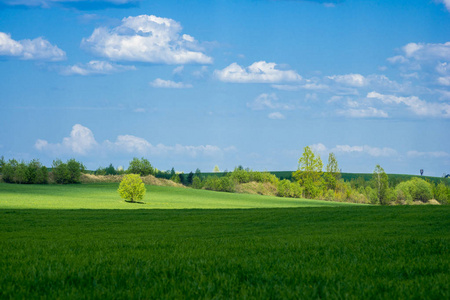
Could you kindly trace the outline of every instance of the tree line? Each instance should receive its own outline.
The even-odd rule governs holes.
[[[448,180],[443,179],[438,183],[429,182],[421,178],[414,178],[393,184],[381,166],[377,165],[369,181],[361,177],[346,181],[342,179],[337,159],[333,153],[329,154],[327,164],[325,168],[320,156],[307,145],[298,161],[298,169],[292,173],[291,179],[280,179],[275,175],[268,172],[258,172],[238,166],[233,171],[216,174],[212,176],[204,174],[198,169],[187,174],[175,172],[174,168],[166,171],[157,170],[146,158],[134,158],[130,161],[128,169],[116,168],[111,164],[105,168],[100,167],[95,172],[87,171],[84,165],[74,159],[70,159],[64,162],[58,159],[53,161],[51,169],[48,169],[37,160],[33,160],[27,163],[13,159],[6,162],[2,156],[0,160],[0,171],[4,181],[8,183],[31,184],[46,184],[50,181],[60,184],[81,183],[81,173],[89,172],[98,175],[112,175],[135,174],[142,176],[152,175],[158,178],[164,178],[193,188],[227,192],[236,192],[240,186],[252,182],[259,185],[258,193],[265,194],[269,188],[275,196],[286,197],[316,199],[345,202],[380,204],[411,204],[415,201],[426,202],[431,199],[435,199],[442,204],[450,203],[450,189]]]

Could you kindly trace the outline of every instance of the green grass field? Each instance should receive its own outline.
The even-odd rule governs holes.
[[[33,299],[37,298],[86,299],[234,299],[238,298],[271,299],[450,299],[450,210],[448,206],[406,206],[388,207],[361,205],[342,205],[326,202],[320,207],[315,200],[308,208],[308,202],[296,199],[304,207],[237,209],[265,204],[291,206],[287,199],[180,189],[151,187],[144,204],[128,204],[124,207],[142,208],[163,207],[185,208],[191,198],[195,206],[212,207],[216,205],[223,209],[123,209],[112,185],[38,186],[0,185],[0,299]],[[97,202],[88,209],[75,209]]]
[[[206,209],[255,208],[295,207],[314,206],[331,206],[352,205],[356,204],[329,202],[325,201],[287,198],[253,195],[228,193],[172,187],[147,186],[147,192],[143,201],[146,204],[132,204],[124,202],[117,193],[118,183],[59,185],[21,185],[0,183],[0,208],[22,208],[30,209],[34,208],[45,209],[182,209],[201,208]]]

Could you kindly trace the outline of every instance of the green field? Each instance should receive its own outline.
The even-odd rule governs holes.
[[[231,299],[235,298],[274,299],[450,299],[450,210],[448,206],[402,206],[390,207],[359,205],[317,206],[317,203],[334,204],[329,202],[306,201],[267,197],[232,194],[151,186],[143,204],[121,203],[115,192],[115,185],[31,186],[0,184],[0,299],[60,298],[65,299],[91,298],[118,299]],[[186,208],[190,198],[196,206],[212,207],[216,205],[223,209],[147,209],[133,210],[120,208],[145,208],[160,207]],[[301,207],[279,208],[230,209],[224,208],[259,206],[265,204],[275,206],[305,205]],[[85,206],[97,201],[90,209],[71,209]]]
[[[325,201],[253,195],[228,193],[172,187],[147,186],[147,192],[142,204],[132,204],[124,202],[117,193],[118,183],[86,184],[62,185],[21,185],[0,183],[0,208],[25,208],[54,209],[186,209],[195,208],[212,209],[219,208],[223,209],[236,208],[264,208],[287,207],[355,205],[356,204],[329,202]]]

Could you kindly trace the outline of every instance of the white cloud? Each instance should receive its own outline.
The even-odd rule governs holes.
[[[53,144],[49,143],[45,140],[38,139],[35,144],[35,147],[37,150],[49,152],[56,154],[67,153],[72,153],[76,154],[85,155],[91,150],[97,147],[98,145],[91,130],[90,129],[79,124],[77,124],[72,127],[72,130],[69,137],[65,137],[61,143]]]
[[[91,61],[86,64],[78,64],[71,66],[63,67],[60,74],[67,75],[80,75],[84,76],[91,75],[106,74],[110,74],[130,70],[136,70],[135,66],[125,66],[107,62],[103,61]]]
[[[327,151],[327,147],[323,144],[321,143],[316,144],[310,145],[311,150],[313,150],[313,152],[318,152],[323,153]]]
[[[289,110],[293,109],[293,106],[287,104],[279,103],[278,102],[278,98],[276,94],[274,93],[269,94],[265,93],[261,94],[252,102],[247,103],[247,107],[248,107],[253,110],[275,109],[278,109]]]
[[[176,82],[169,80],[164,80],[158,78],[151,82],[150,81],[150,85],[156,88],[173,88],[177,89],[186,88],[190,88],[194,87],[190,84],[186,84],[181,82]]]
[[[154,63],[175,64],[184,64],[191,63],[208,64],[212,63],[212,58],[202,53],[200,48],[194,38],[188,35],[179,36],[182,29],[180,24],[173,19],[157,17],[153,15],[139,15],[141,16],[123,18],[121,25],[111,29],[103,27],[96,28],[90,37],[82,40],[82,46],[90,50],[97,55],[114,60],[123,61],[134,61]]]
[[[450,153],[442,151],[441,151],[421,152],[413,150],[414,151],[409,151],[407,152],[407,156],[412,157],[426,157],[439,158],[443,158],[450,157]]]
[[[371,92],[367,94],[367,98],[372,99],[377,99],[381,101],[386,104],[403,104],[407,106],[409,110],[410,110],[417,115],[422,116],[439,117],[450,118],[450,104],[444,103],[432,103],[422,100],[415,96],[405,97],[400,97],[392,95],[386,95],[375,92]]]
[[[27,39],[18,41],[12,39],[10,35],[2,32],[0,32],[0,56],[7,56],[16,57],[23,60],[32,60],[55,61],[60,61],[66,59],[66,53],[58,47],[53,45],[49,42],[41,37],[31,40]]]
[[[319,143],[310,146],[312,150],[317,152],[324,153],[329,152],[345,154],[350,154],[359,153],[364,154],[375,157],[381,157],[396,156],[398,152],[391,148],[385,147],[381,148],[377,147],[373,147],[366,145],[361,146],[357,145],[358,146],[342,145],[336,145],[333,149],[328,149],[323,143]]]
[[[351,108],[343,110],[338,110],[338,114],[349,117],[354,118],[387,118],[388,114],[382,110],[377,109],[372,107],[369,107],[360,109],[352,108]]]
[[[328,76],[329,79],[333,80],[338,83],[355,87],[360,87],[364,86],[368,84],[368,81],[363,75],[359,74],[347,74],[345,75],[338,75]]]
[[[421,62],[430,61],[440,61],[438,60],[450,61],[450,41],[442,44],[438,43],[427,43],[429,44],[421,43],[409,43],[402,48],[403,55],[393,56],[395,57],[388,58],[388,61],[395,64],[396,63],[404,64],[413,61]]]
[[[442,85],[449,86],[450,86],[450,76],[445,76],[447,77],[439,77],[438,79],[438,83]]]
[[[201,145],[197,146],[176,144],[175,146],[168,146],[161,144],[153,145],[145,139],[131,135],[119,135],[114,142],[106,140],[100,144],[96,141],[92,132],[90,129],[79,124],[73,126],[69,137],[64,137],[61,143],[50,143],[46,140],[38,139],[35,144],[35,148],[40,151],[49,153],[53,155],[88,155],[96,152],[105,153],[126,153],[140,155],[156,155],[160,156],[177,155],[194,157],[202,155],[210,156],[221,155],[228,152],[233,152],[237,149],[233,146],[227,147],[223,149],[217,146],[211,145]]]
[[[375,157],[384,157],[393,156],[397,155],[397,151],[391,148],[384,147],[384,148],[373,147],[365,145],[363,146],[338,145],[336,145],[336,146],[336,147],[331,150],[331,152],[342,153],[362,153]]]
[[[276,63],[268,63],[264,61],[258,61],[245,68],[242,67],[236,63],[233,63],[222,70],[215,70],[214,73],[218,79],[225,82],[246,83],[264,83],[289,82],[301,81],[302,77],[293,70],[283,70],[279,69]]]
[[[275,112],[271,113],[267,116],[271,119],[285,119],[285,117],[282,113],[278,112]]]

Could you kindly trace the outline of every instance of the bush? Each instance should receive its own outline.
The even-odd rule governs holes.
[[[136,202],[142,200],[146,192],[145,186],[142,180],[138,174],[129,174],[124,176],[119,186],[118,192],[121,197],[127,202]]]
[[[448,203],[450,199],[450,189],[449,187],[445,185],[445,183],[441,181],[434,189],[434,198],[442,204],[448,204]]]
[[[418,200],[423,202],[427,202],[429,200],[433,198],[433,190],[431,184],[422,179],[418,178],[413,178],[413,179],[400,183],[396,186],[395,191],[396,197],[398,202],[403,201],[409,204],[413,204],[411,203]]]
[[[288,197],[301,198],[302,196],[303,190],[301,186],[296,182],[292,182],[286,179],[279,181],[277,187],[277,195],[281,197]]]
[[[229,192],[234,192],[235,190],[235,182],[228,176],[223,177],[219,178],[215,176],[213,176],[207,178],[204,183],[204,188],[208,190],[218,191]]]

